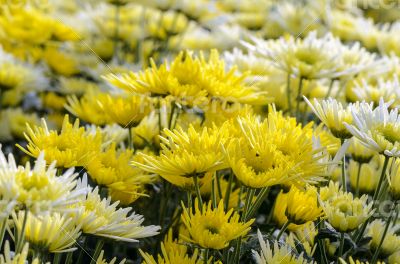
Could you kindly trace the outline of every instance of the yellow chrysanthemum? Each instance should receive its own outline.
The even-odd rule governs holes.
[[[396,200],[400,200],[400,162],[399,160],[395,160],[391,169],[390,174],[390,192],[394,199]]]
[[[364,163],[360,164],[352,160],[349,163],[348,168],[350,183],[352,190],[356,190],[358,185],[359,193],[368,194],[373,194],[378,184],[379,178],[380,172],[381,174],[381,169],[378,162],[373,160],[368,163]]]
[[[165,136],[160,138],[162,142],[161,146],[162,150],[160,156],[156,156],[141,154],[144,163],[134,161],[132,164],[146,171],[157,174],[172,183],[181,187],[193,186],[193,180],[190,178],[195,175],[202,176],[207,172],[211,172],[226,167],[220,145],[227,139],[227,129],[224,127],[203,128],[200,132],[196,131],[194,127],[190,126],[188,130],[184,131],[181,127],[173,130],[165,129],[164,132]]]
[[[361,163],[366,163],[370,162],[370,161],[376,153],[375,151],[371,149],[364,146],[357,138],[353,138],[350,145],[349,144],[348,153],[352,155],[353,160],[358,162]]]
[[[13,215],[14,222],[18,232],[21,232],[24,220],[26,223],[24,237],[37,251],[56,253],[67,252],[77,250],[73,246],[76,240],[80,235],[80,226],[77,226],[73,219],[61,215],[57,213],[45,214],[36,216],[30,213],[25,216],[23,210]]]
[[[195,248],[191,256],[188,255],[188,247],[181,242],[184,242],[176,239],[173,241],[172,230],[170,229],[167,236],[161,244],[161,251],[162,255],[158,255],[157,262],[151,254],[146,253],[139,249],[139,251],[143,258],[143,264],[173,264],[177,263],[184,264],[199,264],[204,263],[211,264],[211,258],[205,261],[200,258],[199,249]]]
[[[180,103],[185,105],[196,106],[206,105],[208,98],[237,103],[262,104],[268,103],[264,93],[258,92],[254,87],[246,87],[243,83],[244,76],[234,76],[235,68],[226,73],[224,62],[220,59],[217,51],[213,50],[210,55],[210,59],[207,61],[202,54],[198,57],[192,57],[191,52],[181,52],[174,60],[168,68],[166,64],[161,65],[159,69],[152,61],[152,67],[144,71],[137,74],[131,73],[119,76],[113,75],[105,76],[106,80],[116,86],[131,92],[161,96],[172,96]]]
[[[238,119],[239,125],[242,131],[242,137],[232,140],[225,152],[229,163],[236,177],[245,185],[254,188],[260,188],[289,182],[302,185],[306,182],[317,182],[323,174],[325,166],[320,159],[325,156],[322,148],[314,148],[312,134],[311,126],[301,127],[301,125],[297,125],[295,119],[283,117],[282,113],[273,110],[268,115],[266,119],[262,122],[253,116]]]
[[[60,111],[64,109],[64,105],[66,102],[66,98],[53,92],[48,92],[41,95],[42,102],[42,106],[46,108],[52,109],[58,111]]]
[[[99,101],[100,106],[107,117],[107,119],[114,123],[116,123],[123,127],[128,127],[128,128],[136,126],[152,109],[152,104],[150,100],[146,97],[129,94],[123,94],[125,95],[114,96],[108,95],[105,100]]]
[[[273,210],[273,220],[277,223],[278,227],[282,228],[288,221],[288,219],[285,213],[286,213],[287,207],[287,198],[288,194],[281,191],[276,198]],[[288,230],[293,231],[297,230],[300,226],[293,223],[290,223],[287,228]]]
[[[357,228],[368,219],[373,212],[372,207],[372,203],[367,203],[367,196],[365,195],[359,198],[354,198],[352,193],[339,192],[334,196],[323,203],[324,211],[329,223],[337,230],[341,232],[351,232]]]
[[[88,89],[80,99],[75,95],[67,96],[67,104],[65,107],[68,111],[77,117],[87,122],[97,125],[101,125],[108,124],[112,122],[110,118],[106,113],[107,109],[102,107],[102,102],[108,100],[109,95],[105,93],[102,93],[94,89]]]
[[[93,191],[88,194],[85,200],[79,202],[72,207],[76,210],[71,213],[71,217],[81,226],[82,233],[105,237],[120,241],[131,242],[135,242],[140,238],[149,237],[158,234],[159,226],[141,226],[144,220],[143,216],[134,213],[127,215],[131,212],[132,208],[117,208],[119,202],[115,202],[111,204],[111,198],[101,199],[97,186]]]
[[[323,215],[322,208],[318,204],[317,194],[317,190],[313,187],[309,187],[304,191],[298,189],[293,185],[287,195],[287,204],[286,215],[291,223],[298,224],[303,224],[315,220],[319,217]]]
[[[195,202],[195,210],[187,209],[183,204],[184,211],[181,218],[189,233],[189,236],[181,235],[181,238],[188,242],[196,244],[203,248],[220,249],[226,248],[232,240],[246,235],[250,231],[250,227],[254,220],[255,219],[250,220],[247,222],[243,223],[239,221],[240,216],[232,209],[227,212],[224,211],[224,206],[223,201],[220,201],[217,208],[212,209],[210,201],[208,205],[204,204],[202,209],[199,208],[197,199]]]
[[[390,226],[387,231],[385,231],[386,227],[386,223],[380,219],[376,219],[368,225],[368,236],[372,237],[372,238],[369,244],[371,251],[374,253],[381,243],[382,237],[385,232],[385,236],[382,244],[380,248],[380,256],[386,257],[394,253],[400,249],[400,237],[395,234],[398,228],[397,226]]]
[[[40,125],[40,120],[36,113],[29,113],[25,112],[20,108],[7,108],[2,111],[0,115],[1,117],[2,130],[1,134],[4,140],[10,140],[14,137],[20,139],[24,138],[24,133],[26,130],[26,124],[29,124],[31,126]]]
[[[80,71],[79,66],[78,68],[78,63],[75,59],[75,58],[64,52],[54,47],[50,47],[45,49],[45,51],[43,55],[44,60],[45,60],[51,69],[56,73],[65,76],[71,76],[79,73]]]
[[[47,126],[46,121],[42,118],[42,126],[31,128],[28,124],[28,130],[25,136],[28,141],[28,144],[25,150],[22,146],[17,145],[20,149],[29,155],[34,157],[38,157],[40,152],[44,150],[46,160],[49,164],[57,160],[57,166],[62,167],[66,167],[83,166],[91,159],[93,155],[99,152],[102,142],[100,133],[90,134],[86,132],[84,127],[79,127],[79,119],[75,120],[74,124],[69,123],[68,116],[66,114],[60,133],[55,130],[49,130]]]

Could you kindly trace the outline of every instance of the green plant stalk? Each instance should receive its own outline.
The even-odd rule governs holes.
[[[28,215],[29,210],[27,209],[25,209],[23,217],[23,221],[21,229],[18,233],[18,237],[17,242],[15,249],[15,250],[17,254],[21,252],[23,248],[24,241],[24,237],[26,226]]]
[[[374,254],[372,259],[371,264],[375,264],[377,261],[377,259],[386,235],[393,217],[393,209],[392,208],[391,213],[388,220],[386,221],[386,225],[384,231],[382,235],[382,237],[376,250]]]
[[[0,248],[2,248],[3,242],[4,237],[5,235],[7,224],[8,217],[4,217],[6,218],[2,221],[0,231]]]
[[[335,79],[331,79],[329,86],[328,91],[325,97],[325,99],[328,99],[330,96],[333,86],[333,85],[335,81]]]
[[[91,261],[90,264],[94,264],[96,263],[98,258],[100,254],[104,244],[104,240],[102,239],[98,239],[97,243],[96,244],[94,253]]]
[[[253,198],[255,193],[255,189],[253,188],[248,187],[247,190],[245,206],[244,211],[242,217],[243,215],[243,221],[247,221],[248,220],[249,210],[252,203]]]
[[[291,223],[289,219],[283,226],[277,236],[276,240],[280,241],[279,240],[280,238],[286,230]]]
[[[296,100],[296,119],[298,120],[300,116],[300,101],[302,100],[301,95],[302,95],[303,83],[304,78],[302,77],[300,77],[299,81],[298,92]]]
[[[227,187],[224,199],[225,210],[228,211],[229,202],[232,185],[233,179],[233,173],[231,169],[231,171],[228,182],[228,187]]]
[[[193,176],[194,185],[196,193],[196,197],[197,196],[200,209],[200,212],[204,211],[203,210],[203,203],[201,195],[200,188],[198,180],[198,174],[195,173]]]
[[[66,257],[65,264],[71,264],[73,259],[73,251],[69,252],[68,252]]]
[[[54,256],[53,260],[53,264],[59,264],[61,260],[62,256],[62,253],[55,253]]]
[[[251,205],[249,212],[248,213],[248,217],[251,218],[257,211],[268,194],[270,188],[266,187],[259,192],[256,198],[256,200],[252,207]]]
[[[290,71],[287,75],[287,83],[286,90],[287,96],[288,112],[290,116],[292,111],[291,98],[291,74]]]
[[[359,186],[360,176],[362,164],[360,163],[358,163],[358,170],[357,174],[356,187],[355,196],[358,197],[359,197]]]
[[[339,251],[338,257],[342,257],[343,253],[344,245],[345,238],[344,240],[345,234],[344,232],[341,232],[340,240]]]
[[[215,181],[216,173],[214,173],[212,178],[211,187],[211,196],[213,208],[217,208],[216,192],[215,187]]]
[[[207,264],[209,256],[209,250],[207,247],[205,250],[204,248],[203,263],[206,264]]]
[[[384,163],[382,169],[382,171],[379,180],[378,185],[374,193],[373,198],[373,203],[375,203],[375,200],[379,197],[382,185],[385,178],[385,175],[388,164],[390,157],[385,155],[384,154],[385,160],[384,158]]]
[[[346,175],[346,157],[344,154],[341,166],[342,178],[342,187],[344,192],[347,192],[347,188]],[[343,146],[344,142],[345,144],[345,139],[341,138],[341,145]]]

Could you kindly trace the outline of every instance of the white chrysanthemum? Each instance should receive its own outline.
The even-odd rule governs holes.
[[[373,102],[378,104],[381,98],[387,102],[393,100],[394,102],[392,106],[397,108],[400,104],[400,85],[399,81],[397,77],[392,80],[386,81],[383,79],[378,79],[378,83],[375,85],[371,85],[364,79],[360,82],[356,83],[356,85],[352,88],[353,92],[356,96],[359,101]]]
[[[2,255],[0,255],[0,264],[20,264],[29,263],[28,260],[28,255],[29,245],[27,242],[24,246],[21,253],[17,254],[14,253],[16,252],[11,252],[10,248],[10,244],[8,240],[7,240],[4,247],[4,251]],[[32,264],[38,264],[40,263],[39,259],[35,258],[30,262]]]
[[[80,200],[87,193],[87,188],[76,188],[76,180],[77,174],[73,174],[74,169],[69,169],[64,173],[57,176],[57,170],[54,162],[48,167],[46,167],[46,162],[44,158],[44,152],[40,153],[32,169],[28,161],[25,167],[17,166],[12,155],[10,155],[8,162],[1,150],[0,152],[0,197],[6,200],[15,200],[22,208],[27,208],[34,213],[53,210],[58,211],[63,211],[68,210],[68,206]]]
[[[101,199],[97,186],[93,191],[89,193],[85,199],[75,205],[76,211],[72,212],[72,216],[81,227],[83,233],[106,237],[117,240],[129,242],[137,242],[139,238],[143,238],[157,235],[161,227],[152,225],[148,226],[141,226],[144,220],[143,216],[131,212],[132,208],[129,207],[117,209],[119,202],[111,203],[111,197]]]
[[[243,43],[249,50],[267,58],[278,68],[288,73],[293,74],[301,78],[311,79],[330,78],[336,78],[347,73],[346,70],[340,69],[340,55],[341,49],[339,48],[342,44],[339,40],[328,34],[321,38],[317,38],[316,32],[311,32],[305,39],[296,39],[292,37],[288,39],[281,38],[275,41],[266,41],[256,38],[252,38],[254,45],[249,43]]]
[[[381,154],[388,156],[400,157],[400,116],[397,108],[389,111],[389,104],[385,103],[381,98],[378,108],[373,109],[372,104],[368,104],[364,102],[359,105],[358,109],[352,108],[353,122],[354,126],[347,123],[345,124],[350,133],[360,140],[364,145],[376,151]]]
[[[303,251],[300,255],[296,256],[292,254],[292,250],[289,246],[285,245],[279,247],[278,242],[275,241],[273,248],[271,248],[268,239],[265,244],[265,242],[259,229],[257,232],[258,238],[261,248],[261,252],[257,252],[254,250],[252,250],[253,256],[257,264],[277,263],[296,264],[300,264],[313,263],[306,260],[303,256]]]
[[[352,120],[351,105],[345,108],[342,104],[335,99],[330,98],[319,103],[317,99],[314,98],[314,104],[312,104],[305,96],[304,99],[309,106],[315,114],[330,130],[335,137],[344,139],[352,137],[352,134],[349,132],[344,124],[344,122],[351,124]]]

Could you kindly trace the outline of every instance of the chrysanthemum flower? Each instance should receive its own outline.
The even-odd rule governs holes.
[[[378,162],[373,160],[368,163],[358,163],[352,160],[350,160],[348,168],[350,183],[352,190],[356,190],[358,185],[360,193],[367,194],[372,194],[376,188],[378,184],[379,178],[380,172],[381,174],[381,169]]]
[[[386,234],[380,249],[380,256],[384,257],[388,256],[399,250],[400,250],[400,237],[396,235],[396,231],[398,230],[398,226],[390,226],[387,231],[385,231],[386,223],[380,219],[376,219],[368,225],[368,236],[373,237],[369,244],[371,251],[374,253],[380,244],[383,235]]]
[[[384,155],[398,157],[400,156],[400,116],[397,108],[389,111],[389,105],[382,100],[380,100],[380,104],[374,109],[372,109],[372,105],[365,102],[361,103],[358,109],[353,109],[352,112],[354,121],[354,125],[349,124],[345,124],[350,133],[360,140],[364,145]]]
[[[140,154],[145,162],[143,163],[135,161],[132,164],[148,172],[155,173],[159,175],[168,181],[180,187],[186,187],[194,185],[191,176],[198,175],[202,176],[207,172],[211,172],[226,167],[223,154],[220,145],[227,139],[227,129],[224,127],[203,128],[199,133],[191,124],[187,132],[180,128],[172,130],[164,129],[165,137],[161,137],[162,144],[161,145],[162,150],[160,156],[155,156],[144,154]]]
[[[0,255],[0,264],[19,264],[28,263],[28,259],[29,243],[26,243],[23,248],[21,252],[22,253],[16,254],[10,250],[10,244],[8,240],[7,239],[4,246],[4,250],[3,254]],[[36,258],[35,258],[29,263],[34,264],[40,264],[40,260]]]
[[[391,168],[390,173],[390,179],[389,177],[390,186],[389,184],[391,194],[395,200],[399,200],[400,198],[400,162],[399,160],[395,160]]]
[[[19,211],[18,214],[13,214],[15,226],[19,232],[21,232],[24,220],[26,223],[24,234],[25,240],[29,242],[34,249],[43,252],[59,253],[77,250],[73,246],[80,235],[80,226],[77,226],[74,220],[58,213],[43,214],[36,216],[30,213],[25,216],[23,211]]]
[[[149,226],[141,226],[144,220],[143,216],[132,213],[129,215],[132,209],[131,207],[117,209],[119,202],[115,202],[111,204],[111,197],[102,199],[100,198],[97,186],[93,191],[88,194],[85,200],[79,202],[72,207],[76,210],[71,213],[71,217],[74,218],[81,228],[83,234],[89,234],[110,238],[116,240],[130,242],[137,242],[139,238],[149,237],[158,234],[160,227],[151,225]]]
[[[359,198],[354,198],[352,193],[349,192],[347,193],[339,191],[336,195],[330,198],[322,204],[325,213],[329,223],[337,230],[340,232],[350,232],[356,229],[370,217],[373,212],[372,207],[372,203],[367,203],[367,194]]]
[[[256,250],[252,250],[254,258],[257,264],[279,263],[296,264],[305,264],[310,262],[303,257],[303,252],[298,256],[292,255],[292,249],[287,245],[279,246],[276,240],[272,249],[268,240],[265,242],[262,235],[258,229],[257,234],[261,249],[260,253],[255,251]]]
[[[79,127],[79,119],[75,120],[74,124],[69,123],[68,116],[67,114],[64,119],[61,131],[59,133],[55,130],[49,130],[47,126],[46,121],[42,118],[42,126],[31,128],[28,124],[28,130],[25,136],[28,142],[26,149],[19,145],[17,145],[20,149],[29,155],[37,158],[42,150],[46,153],[45,158],[48,164],[57,161],[57,167],[66,167],[66,168],[85,165],[87,161],[91,159],[93,155],[99,151],[102,143],[101,133],[89,134],[84,127]]]
[[[255,45],[245,43],[250,50],[271,60],[272,64],[288,73],[294,74],[300,78],[310,79],[333,78],[340,76],[342,73],[339,68],[340,50],[335,47],[342,44],[330,34],[318,39],[315,31],[309,34],[303,39],[296,39],[293,37],[286,39],[282,38],[272,42],[271,41],[267,42],[263,40],[255,38],[252,39]]]
[[[343,139],[350,138],[353,136],[347,129],[344,123],[352,124],[352,119],[351,107],[344,108],[340,102],[338,102],[334,99],[330,98],[327,100],[323,100],[321,105],[314,97],[314,104],[312,104],[305,96],[304,99],[318,118],[327,126],[335,137]]]
[[[366,163],[370,162],[370,161],[376,153],[375,151],[367,147],[363,144],[356,138],[352,138],[350,146],[349,144],[348,153],[352,155],[353,160],[358,162],[359,163]]]
[[[235,239],[246,235],[250,231],[250,227],[254,220],[255,219],[250,220],[247,222],[243,223],[239,221],[240,216],[232,209],[225,213],[223,201],[220,201],[217,208],[212,209],[210,201],[208,205],[204,204],[201,210],[197,200],[195,202],[195,210],[184,208],[181,218],[188,231],[189,235],[181,235],[182,239],[188,242],[196,244],[203,248],[220,249],[226,248],[229,244],[229,242]]]
[[[173,240],[171,229],[168,234],[164,240],[164,242],[161,242],[161,253],[163,254],[157,256],[157,261],[149,254],[139,249],[139,251],[143,258],[144,259],[143,264],[172,264],[176,263],[189,264],[199,264],[204,263],[211,264],[211,258],[207,260],[200,259],[200,255],[199,251],[196,247],[191,255],[188,254],[188,247],[182,243],[184,242],[177,239]]]
[[[276,198],[273,210],[273,219],[277,224],[279,228],[282,228],[288,221],[288,219],[285,213],[286,213],[287,207],[287,198],[288,194],[281,191]],[[293,231],[297,230],[300,226],[292,223],[290,224],[289,224],[287,228],[288,230]]]
[[[287,204],[286,215],[289,221],[290,222],[296,224],[303,224],[315,220],[319,217],[323,215],[322,208],[318,205],[317,192],[316,188],[309,187],[304,191],[298,189],[293,185],[287,195]]]
[[[15,200],[21,207],[26,208],[33,212],[53,210],[60,211],[68,210],[66,207],[75,202],[87,192],[86,188],[79,188],[75,179],[77,175],[73,173],[73,169],[69,169],[63,174],[57,176],[57,170],[54,162],[46,169],[46,162],[44,157],[44,153],[41,153],[35,163],[35,165],[32,170],[29,161],[24,168],[16,165],[14,160],[11,155],[7,164],[3,152],[0,156],[2,167],[0,167],[0,194],[3,198]]]
[[[150,100],[146,97],[129,94],[124,95],[113,95],[115,96],[108,95],[105,100],[99,101],[100,106],[107,117],[107,119],[114,123],[116,123],[123,127],[127,127],[128,128],[136,126],[152,109],[152,104]]]
[[[306,182],[314,182],[319,180],[324,173],[325,165],[320,161],[325,155],[322,148],[314,148],[313,142],[312,131],[310,126],[303,128],[297,124],[294,118],[283,117],[282,113],[272,110],[262,123],[253,116],[245,118],[238,118],[239,125],[242,131],[242,135],[237,139],[232,140],[225,151],[229,164],[238,179],[245,185],[254,188],[260,188],[290,182],[302,185]]]
[[[235,69],[226,72],[224,62],[220,59],[217,51],[213,50],[208,61],[202,55],[193,58],[191,52],[181,52],[168,67],[165,63],[158,68],[152,61],[152,67],[144,71],[137,74],[131,73],[119,76],[113,75],[108,75],[104,78],[112,84],[129,92],[135,92],[141,94],[146,94],[163,97],[168,96],[172,96],[178,102],[184,105],[195,106],[200,106],[206,104],[209,98],[223,101],[253,104],[265,104],[266,100],[265,94],[257,91],[254,87],[246,87],[243,83],[244,76],[234,76]]]

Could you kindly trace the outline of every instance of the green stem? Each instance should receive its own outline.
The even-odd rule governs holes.
[[[53,264],[59,264],[61,260],[62,256],[62,253],[55,253],[54,255]]]
[[[255,189],[253,188],[248,187],[247,190],[245,206],[244,211],[242,215],[242,217],[243,221],[247,221],[248,219],[249,208],[250,208],[255,192]]]
[[[2,248],[4,236],[5,236],[5,232],[6,230],[8,217],[4,217],[6,218],[2,221],[0,231],[0,248]]]
[[[82,247],[79,253],[78,258],[76,263],[81,263],[83,256],[85,246],[86,248],[86,243],[87,241],[85,236],[83,236],[82,239]]]
[[[220,176],[217,172],[216,174],[217,184],[217,188],[219,199],[222,199],[222,190],[220,182]]]
[[[73,259],[73,251],[69,252],[68,252],[66,257],[65,264],[71,264]]]
[[[299,109],[300,111],[300,103],[302,99],[301,94],[302,96],[303,82],[304,78],[302,77],[300,77],[298,89],[298,92],[296,100],[296,119],[298,120],[300,116]]]
[[[330,96],[333,86],[333,85],[335,81],[335,79],[331,79],[329,86],[328,91],[325,97],[325,99],[328,99]]]
[[[193,176],[194,185],[196,193],[196,195],[198,199],[200,210],[201,213],[203,210],[203,205],[200,189],[198,179],[198,174],[195,173]]]
[[[174,118],[174,113],[176,105],[175,102],[172,102],[171,105],[171,112],[170,114],[168,127],[170,130],[174,128],[170,127],[172,126],[173,116]]]
[[[228,186],[225,193],[224,202],[225,206],[225,210],[228,211],[229,202],[232,185],[233,179],[233,174],[232,169],[231,171],[228,182]]]
[[[398,206],[396,202],[395,201],[396,205],[395,203],[395,209],[396,215],[394,219],[393,220],[393,226],[395,226],[399,215],[399,211],[400,211]]]
[[[375,264],[377,261],[377,259],[386,235],[393,217],[393,209],[395,208],[392,208],[391,213],[388,220],[386,221],[386,225],[380,241],[378,246],[374,254],[372,259],[371,264]]]
[[[384,181],[385,177],[385,175],[388,164],[390,157],[385,155],[384,157],[385,157],[383,166],[382,170],[378,184],[378,185],[374,193],[373,198],[373,203],[375,203],[375,200],[379,197],[383,181]]]
[[[292,111],[291,98],[291,74],[290,71],[287,75],[287,83],[286,90],[287,96],[288,112],[290,116]]]
[[[289,219],[283,226],[277,236],[276,240],[279,241],[280,238],[286,230],[291,223]]]
[[[346,167],[345,169],[346,163],[346,157],[344,154],[341,168],[342,174],[342,183],[343,191],[346,192],[347,192],[346,174]],[[345,139],[341,139],[341,145],[343,146],[344,142],[345,144]]]
[[[212,178],[211,187],[211,196],[213,208],[217,208],[217,202],[215,188],[215,181],[216,173],[214,173]]]
[[[204,264],[207,264],[209,256],[209,250],[207,247],[205,250],[204,248],[204,252],[203,255],[204,253],[203,258]]]
[[[357,174],[356,187],[355,196],[358,197],[359,197],[359,183],[361,170],[362,164],[360,163],[358,163],[358,170]]]
[[[345,234],[346,233],[342,232],[340,238],[339,252],[338,257],[341,257],[343,254],[344,244],[345,238],[344,240]]]
[[[269,191],[269,188],[267,187],[265,188],[263,188],[258,194],[256,198],[256,200],[254,204],[250,208],[249,212],[247,216],[250,218],[255,214],[267,196]]]
[[[17,243],[15,249],[17,250],[15,250],[17,254],[21,252],[23,248],[25,233],[26,226],[28,215],[29,210],[27,209],[25,209],[23,217],[23,221],[21,229],[18,233],[18,238]]]
[[[234,256],[234,260],[233,263],[238,264],[239,264],[240,260],[241,246],[241,237],[239,237],[236,241],[235,252]]]
[[[94,264],[96,263],[98,258],[100,254],[104,244],[104,240],[100,238],[97,242],[95,248],[94,254],[90,263],[90,264]]]
[[[132,130],[129,126],[128,131],[128,148],[133,149],[133,141],[132,134]]]

